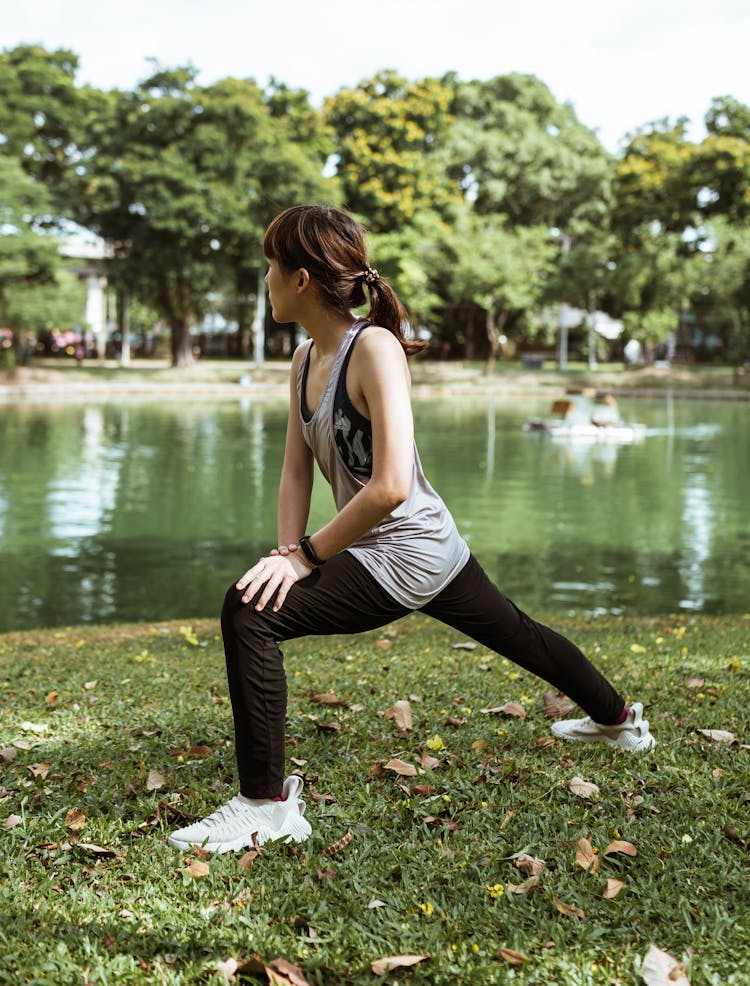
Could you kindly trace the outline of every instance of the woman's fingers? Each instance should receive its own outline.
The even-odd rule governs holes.
[[[295,582],[309,574],[309,569],[291,553],[287,555],[278,554],[262,559],[239,579],[235,585],[238,590],[243,591],[242,602],[247,604],[260,593],[255,604],[256,611],[262,611],[276,593],[274,611],[280,609],[291,587]]]

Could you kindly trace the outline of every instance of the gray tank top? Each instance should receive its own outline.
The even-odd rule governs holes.
[[[415,444],[411,487],[407,499],[370,532],[351,545],[348,550],[364,565],[383,588],[398,602],[410,609],[420,609],[436,596],[458,573],[469,559],[469,548],[459,534],[454,521],[443,501],[426,480]],[[307,420],[301,410],[306,404],[303,389],[305,369],[313,343],[309,343],[306,356],[301,363],[296,382],[303,435],[323,475],[331,486],[337,509],[341,510],[365,484],[353,474],[345,463],[334,437],[334,399],[345,358],[364,323],[364,319],[357,319],[344,335],[335,359],[323,396],[317,409]]]

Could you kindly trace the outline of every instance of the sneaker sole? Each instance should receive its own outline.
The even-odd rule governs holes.
[[[244,835],[227,842],[214,842],[206,841],[202,843],[177,839],[173,836],[168,837],[169,844],[181,850],[189,850],[195,846],[199,846],[207,851],[220,854],[263,845],[274,841],[293,842],[299,843],[304,841],[311,835],[312,831],[310,824],[301,817],[292,819],[282,832],[259,829],[249,837]]]
[[[613,746],[627,752],[645,752],[655,747],[658,743],[650,733],[633,744],[627,741],[623,744],[620,740],[614,739],[605,735],[601,735],[594,737],[569,735],[555,732],[553,727],[551,731],[556,738],[571,742],[579,742],[593,744],[603,744]]]

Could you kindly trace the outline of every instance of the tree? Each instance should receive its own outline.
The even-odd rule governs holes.
[[[449,122],[450,90],[437,79],[423,79],[411,83],[393,71],[382,71],[353,89],[342,89],[325,103],[324,116],[336,135],[336,169],[346,206],[362,217],[370,230],[377,233],[393,233],[412,221],[419,212],[435,211],[441,215],[455,197],[445,181],[439,153]]]
[[[709,218],[723,215],[733,222],[744,225],[750,218],[750,108],[731,97],[722,97],[714,100],[706,116],[707,135],[700,146],[698,154],[698,170],[703,186],[700,193],[703,215]]]
[[[14,159],[0,155],[0,228],[3,234],[0,238],[0,326],[12,330],[16,352],[21,348],[22,335],[53,324],[68,324],[79,322],[83,308],[82,291],[73,278],[64,270],[55,238],[40,230],[40,223],[50,212],[49,196],[42,185],[24,172]]]
[[[452,114],[455,119],[448,138],[446,152],[448,174],[479,215],[503,214],[511,226],[545,226],[563,230],[569,235],[579,235],[592,222],[599,222],[606,211],[612,162],[596,136],[579,122],[571,105],[557,103],[546,85],[534,76],[513,73],[484,81],[462,82],[448,76],[453,89]]]
[[[468,298],[484,312],[486,336],[489,345],[485,373],[491,373],[498,353],[501,337],[538,305],[543,295],[546,281],[552,271],[557,248],[546,227],[508,226],[500,216],[491,221],[467,211],[453,232],[453,276],[450,288],[454,298]]]
[[[631,138],[615,170],[613,182],[612,228],[624,245],[638,245],[642,237],[648,238],[656,231],[683,234],[686,229],[700,227],[698,196],[702,182],[697,169],[699,147],[686,138],[687,121],[682,119],[674,123],[664,120],[650,124]]]
[[[323,142],[304,154],[300,134],[309,135],[313,123],[300,107],[302,97],[275,87],[267,105],[263,91],[251,80],[226,79],[204,89],[196,85],[194,69],[159,70],[132,91],[113,93],[110,112],[93,123],[100,151],[89,164],[90,174],[81,221],[113,244],[112,279],[121,291],[137,294],[163,316],[171,328],[173,364],[185,365],[191,361],[190,327],[204,313],[207,293],[229,279],[243,333],[247,333],[247,310],[252,296],[261,297],[258,279],[261,272],[260,240],[264,226],[274,213],[299,198],[322,190]]]
[[[202,161],[211,174],[210,192],[214,234],[219,245],[220,262],[226,271],[235,305],[243,355],[249,352],[249,310],[254,297],[257,303],[265,289],[262,278],[265,269],[261,246],[263,232],[272,218],[286,207],[301,202],[324,200],[333,203],[338,197],[336,182],[323,176],[324,165],[332,150],[331,135],[323,125],[320,113],[313,109],[305,90],[293,90],[273,80],[265,93],[252,80],[225,79],[202,91],[202,123],[196,128],[195,139],[201,143]]]
[[[706,334],[714,334],[721,339],[723,356],[738,366],[750,358],[750,225],[739,226],[717,216],[709,225],[709,247],[701,254],[702,261],[697,288],[692,297],[692,307],[697,322]]]

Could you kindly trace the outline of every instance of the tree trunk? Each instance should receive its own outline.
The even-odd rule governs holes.
[[[485,366],[484,372],[486,376],[490,376],[493,372],[499,348],[501,334],[507,318],[507,314],[504,310],[496,317],[493,309],[488,309],[486,313],[486,331],[489,344],[489,350]]]
[[[473,304],[469,309],[466,321],[465,330],[465,340],[464,355],[467,360],[474,360],[476,357],[476,341],[475,318],[476,313]]]
[[[162,307],[170,328],[170,337],[172,361],[172,366],[182,368],[189,366],[193,363],[193,354],[190,339],[190,327],[192,319],[192,314],[190,304],[190,290],[189,285],[178,279],[170,285],[165,283],[162,293]]]
[[[190,337],[190,323],[188,318],[178,318],[170,320],[172,360],[172,366],[176,368],[184,368],[190,366],[193,362],[193,356]]]
[[[249,318],[250,310],[250,298],[242,283],[237,283],[236,288],[237,310],[238,334],[240,346],[240,354],[243,359],[247,359],[250,355],[251,335],[251,322]]]

